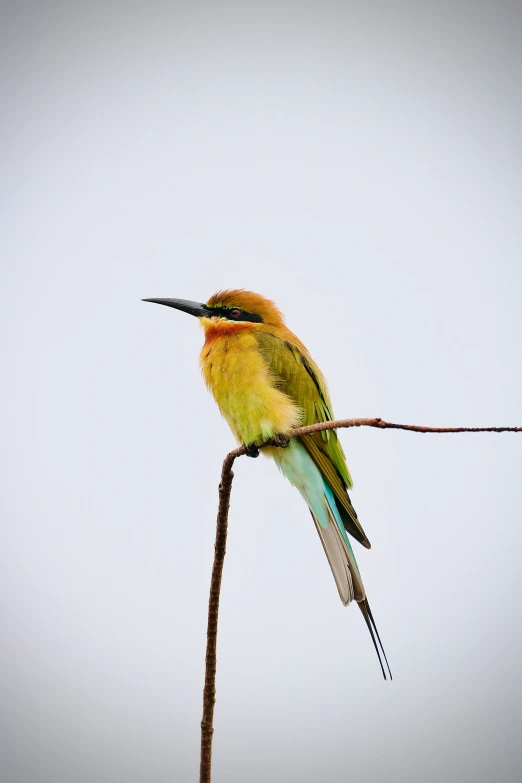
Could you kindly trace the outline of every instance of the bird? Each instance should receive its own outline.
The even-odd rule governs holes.
[[[384,680],[386,676],[383,657],[391,680],[391,670],[371,610],[349,536],[369,550],[371,545],[360,523],[348,493],[353,484],[342,447],[335,430],[322,431],[289,438],[295,427],[334,420],[331,402],[324,376],[303,343],[286,325],[283,315],[274,302],[257,293],[241,289],[218,291],[205,303],[173,298],[149,298],[142,301],[165,305],[196,317],[203,327],[205,339],[200,355],[200,365],[204,380],[236,439],[251,457],[258,456],[260,446],[265,455],[272,458],[282,473],[300,492],[309,509],[334,577],[341,601],[345,606],[355,601],[360,608],[377,654]],[[264,445],[268,441],[278,445]]]

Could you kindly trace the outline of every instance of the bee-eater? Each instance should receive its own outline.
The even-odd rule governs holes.
[[[205,304],[179,299],[152,298],[145,301],[166,305],[197,317],[204,329],[205,341],[200,356],[200,363],[205,382],[238,442],[246,446],[249,456],[257,456],[259,447],[269,439],[290,433],[293,427],[333,420],[332,408],[324,377],[301,341],[285,325],[283,315],[273,302],[256,293],[243,290],[226,290],[214,294]],[[385,680],[385,673],[376,637],[391,675],[385,653],[372,615],[358,567],[347,532],[368,549],[370,545],[347,493],[353,484],[336,431],[330,430],[291,438],[286,448],[266,446],[262,452],[273,458],[282,473],[300,492],[309,508],[331,568],[343,605],[355,600],[361,610],[372,638]]]

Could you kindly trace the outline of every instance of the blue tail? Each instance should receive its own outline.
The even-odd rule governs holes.
[[[333,491],[304,447],[297,439],[292,439],[287,449],[270,449],[270,453],[285,476],[301,493],[310,510],[328,560],[330,564],[342,602],[347,606],[353,599],[357,602],[364,617],[376,651],[384,678],[387,679],[381,656],[381,650],[391,679],[391,671],[372,615],[356,560],[336,503]]]

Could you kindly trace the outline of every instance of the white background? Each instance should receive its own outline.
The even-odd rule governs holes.
[[[370,416],[435,426],[522,425],[521,324],[521,17],[519,4],[385,4],[360,11],[361,3],[291,4],[39,4],[3,3],[2,44],[2,396],[2,699],[5,720],[2,780],[25,783],[95,781],[165,783],[197,780],[207,605],[221,461],[235,442],[200,379],[197,356],[203,338],[194,317],[139,301],[144,297],[176,297],[205,301],[219,288],[245,287],[274,299],[327,376],[337,417]],[[423,435],[362,429],[341,433],[354,481],[353,502],[374,548],[355,549],[395,681],[384,683],[360,612],[343,608],[308,511],[301,498],[266,459],[237,461],[219,630],[214,782],[519,781],[521,773],[521,504],[522,435]]]

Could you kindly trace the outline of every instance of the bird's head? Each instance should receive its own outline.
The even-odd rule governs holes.
[[[269,324],[273,326],[283,325],[283,315],[273,302],[254,292],[239,289],[220,291],[213,295],[205,304],[179,299],[152,298],[143,300],[150,302],[166,305],[198,317],[206,329],[219,325],[226,328],[227,324]]]

